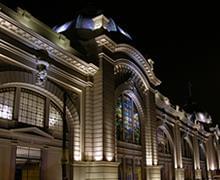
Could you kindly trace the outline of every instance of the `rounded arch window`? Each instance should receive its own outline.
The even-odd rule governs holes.
[[[62,118],[62,112],[58,106],[49,98],[41,94],[31,90],[24,88],[16,87],[11,88],[4,88],[0,89],[0,119],[5,119],[15,121],[17,121],[25,126],[25,124],[35,126],[42,128],[47,129],[53,134],[57,134],[61,135],[63,123]]]
[[[126,94],[123,94],[117,98],[115,113],[116,121],[116,129],[117,139],[123,141],[136,144],[141,144],[141,134],[140,119],[139,114],[137,110],[137,108],[134,102],[131,97]]]
[[[164,131],[160,128],[158,128],[156,134],[157,132],[157,138],[158,152],[160,153],[167,154],[171,154],[172,152],[170,143],[167,136],[166,135]]]

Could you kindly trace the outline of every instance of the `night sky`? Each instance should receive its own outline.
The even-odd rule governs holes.
[[[124,29],[132,36],[135,46],[145,57],[152,58],[155,62],[154,66],[156,76],[163,82],[158,88],[161,93],[168,97],[173,104],[183,105],[186,103],[188,95],[188,82],[191,82],[192,88],[193,99],[212,116],[214,122],[220,124],[220,109],[218,103],[220,100],[220,83],[219,79],[220,75],[220,33],[219,22],[220,12],[216,4],[200,4],[185,3],[185,4],[162,3],[156,0],[154,4],[143,1],[102,1],[102,3],[97,3],[80,0],[69,1],[65,0],[55,1],[37,0],[39,1],[25,0],[0,0],[0,2],[11,8],[18,6],[30,12],[35,17],[51,27],[73,19],[82,8],[88,7],[94,7],[99,10],[102,10],[107,17],[111,17]]]

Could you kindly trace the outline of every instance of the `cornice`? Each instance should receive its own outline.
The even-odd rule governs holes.
[[[1,59],[7,62],[10,62],[17,65],[18,66],[26,69],[36,73],[37,72],[36,68],[33,68],[37,65],[35,63],[37,59],[36,58],[35,56],[14,46],[2,40],[0,40],[0,49],[4,49],[9,51],[15,55],[22,58],[25,61],[23,62],[19,62],[19,61],[11,57],[9,57],[1,53],[0,54]],[[50,72],[52,72],[80,86],[81,87],[85,87],[92,86],[93,83],[92,82],[84,81],[81,79],[71,74],[66,72],[59,68],[52,65],[51,64],[48,70]],[[49,79],[52,78],[49,74],[48,77]],[[25,64],[27,63],[24,62],[27,62],[28,65]],[[29,65],[31,64],[31,66]]]
[[[98,68],[98,67],[91,63],[87,63],[80,59],[74,55],[66,51],[57,45],[48,40],[27,27],[6,15],[2,12],[0,10],[0,30],[5,32],[17,40],[23,43],[32,48],[37,49],[43,49],[47,50],[47,51],[54,60],[58,61],[66,66],[70,67],[81,73],[85,75],[93,75],[97,72]]]
[[[168,98],[164,96],[160,93],[157,91],[156,90],[155,98],[156,106],[164,110],[164,113],[157,111],[157,113],[158,117],[162,118],[162,115],[168,113],[174,116],[174,117],[178,117],[178,119],[169,118],[171,122],[176,123],[178,123],[181,128],[182,126],[183,131],[190,132],[191,132],[191,134],[195,135],[195,131],[197,134],[200,133],[207,137],[211,135],[211,134],[203,129],[197,129],[194,123],[188,119],[187,118],[187,114],[184,110],[180,109],[178,105],[175,106],[171,104]]]

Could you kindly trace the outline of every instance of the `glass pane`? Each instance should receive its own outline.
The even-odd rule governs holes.
[[[141,139],[140,136],[141,136],[140,125],[139,115],[135,106],[134,107],[133,119],[134,123],[134,141],[136,144],[140,144],[141,143],[140,140]]]
[[[19,116],[19,122],[21,122],[34,125],[37,126],[43,127],[44,117],[45,102],[45,98],[42,96],[32,91],[24,89],[22,89],[20,97],[20,101]]]
[[[62,132],[63,124],[61,112],[53,103],[50,104],[49,117],[49,129],[50,129],[56,132],[57,133],[61,134]]]
[[[12,119],[14,104],[14,99],[15,89],[13,88],[4,88],[6,89],[1,89],[0,92],[0,118],[9,119],[11,120]]]
[[[117,100],[116,108],[115,110],[116,126],[117,139],[119,140],[123,140],[123,127],[122,112],[122,97],[119,97]]]
[[[132,120],[132,102],[131,98],[125,95],[123,97],[123,109],[124,125],[124,129],[125,141],[128,142],[132,142],[133,133]]]

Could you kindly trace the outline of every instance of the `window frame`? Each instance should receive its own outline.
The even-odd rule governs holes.
[[[122,93],[117,97],[115,107],[115,119],[116,123],[118,121],[117,117],[116,110],[118,107],[118,100],[120,101],[121,107],[121,111],[122,127],[122,131],[119,133],[122,133],[122,140],[120,137],[119,139],[117,123],[116,124],[116,137],[118,141],[122,141],[126,143],[130,143],[136,145],[140,145],[142,144],[141,140],[142,138],[141,134],[142,130],[141,129],[141,122],[140,113],[136,104],[132,97],[130,96],[126,93]],[[132,133],[132,137],[131,141],[127,140],[126,141],[125,134],[125,121],[124,104],[125,98],[129,98],[131,102],[131,104],[130,109],[131,107],[130,117],[132,121],[131,123]],[[139,142],[136,142],[135,138],[135,134],[134,123],[135,123],[134,116],[135,113],[138,113],[138,116],[139,128],[138,128],[140,133]]]
[[[11,119],[0,117],[0,120],[2,124],[10,124],[13,126],[17,126],[18,124],[18,123],[22,126],[26,127],[27,126],[31,126],[36,127],[42,129],[47,132],[61,136],[61,134],[59,133],[53,132],[54,130],[49,128],[50,109],[50,104],[54,104],[52,105],[56,107],[54,108],[61,114],[61,118],[63,118],[63,113],[61,108],[55,102],[51,100],[51,98],[46,96],[41,93],[37,92],[37,91],[30,88],[22,87],[18,86],[12,87],[1,87],[0,90],[2,90],[6,89],[5,92],[9,92],[11,88],[12,89],[11,91],[14,91],[14,96],[12,110],[12,115]],[[33,94],[40,97],[44,98],[44,102],[43,119],[43,123],[42,127],[33,124],[20,121],[19,122],[19,117],[21,97],[22,90],[24,90],[24,92],[30,92],[30,94]],[[62,128],[61,126],[61,130],[62,132]]]

